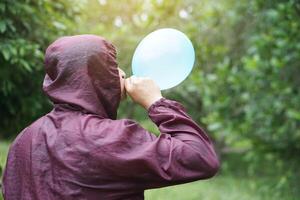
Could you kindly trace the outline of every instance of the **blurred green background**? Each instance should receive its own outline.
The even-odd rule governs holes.
[[[146,35],[156,29],[164,27],[176,28],[187,34],[192,41],[196,52],[196,62],[192,73],[181,85],[163,92],[163,96],[181,102],[193,118],[206,129],[214,141],[222,164],[220,172],[212,179],[159,189],[145,191],[145,198],[151,200],[183,199],[226,200],[300,199],[300,174],[299,170],[300,158],[300,0],[294,0],[180,0],[55,0],[18,0],[14,1],[0,0],[0,177],[5,163],[9,144],[19,132],[33,121],[51,110],[52,106],[41,90],[44,73],[43,60],[45,48],[59,36],[89,33],[103,36],[112,42],[117,47],[119,66],[126,72],[127,76],[131,75],[131,58],[138,43]],[[131,118],[136,120],[149,130],[157,134],[158,130],[148,118],[146,111],[128,99],[121,103],[117,118]]]

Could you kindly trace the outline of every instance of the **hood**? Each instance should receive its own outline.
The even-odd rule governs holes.
[[[117,109],[119,105],[121,97],[121,90],[118,67],[116,60],[116,51],[114,46],[103,38],[95,35],[78,35],[76,36],[68,36],[60,38],[55,41],[47,48],[45,56],[45,71],[46,73],[43,84],[43,91],[56,106],[62,106],[70,109],[77,110],[87,113],[97,114],[102,118],[116,119],[117,115]]]

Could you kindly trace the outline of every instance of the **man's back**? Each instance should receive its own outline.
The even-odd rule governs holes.
[[[218,168],[218,164],[212,148],[210,141],[191,119],[185,115],[181,106],[174,101],[163,98],[155,103],[149,110],[149,116],[158,126],[162,133],[158,137],[144,129],[132,120],[123,119],[119,120],[100,119],[95,115],[82,113],[63,106],[58,106],[51,112],[35,122],[20,134],[10,148],[4,178],[4,191],[5,199],[100,199],[143,199],[143,193],[145,189],[160,187],[193,181],[213,176]]]
[[[121,175],[126,172],[119,171],[120,166],[114,166],[113,155],[117,152],[124,149],[123,145],[120,145],[120,139],[127,136],[122,135],[120,128],[122,122],[118,120],[100,119],[95,115],[87,114],[82,114],[81,112],[69,110],[62,107],[56,107],[53,111],[36,121],[21,132],[12,145],[9,152],[4,178],[4,191],[5,199],[41,199],[45,200],[62,199],[98,199],[101,197],[104,199],[121,199],[134,192],[138,196],[143,196],[143,190],[129,191],[125,184],[127,180],[122,179]]]

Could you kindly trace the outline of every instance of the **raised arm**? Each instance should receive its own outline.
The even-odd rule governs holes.
[[[147,109],[149,118],[158,126],[160,133],[158,137],[146,130],[133,120],[127,119],[120,120],[122,132],[122,139],[127,142],[123,145],[127,146],[125,151],[118,151],[114,156],[116,162],[120,164],[121,175],[123,179],[131,182],[136,186],[135,182],[143,189],[167,186],[176,184],[189,182],[214,176],[217,172],[219,168],[219,162],[212,143],[210,139],[204,131],[187,113],[183,105],[176,101],[162,97],[158,88],[151,79],[137,78],[139,79],[129,80],[125,84],[127,90],[132,99]]]
[[[134,188],[147,189],[167,186],[209,178],[215,175],[219,168],[219,162],[215,152],[211,141],[204,131],[187,115],[183,106],[178,102],[165,98],[161,98],[151,105],[148,111],[150,119],[159,127],[160,133],[158,137],[153,134],[142,127],[134,120],[126,119],[119,120],[118,130],[121,132],[116,135],[116,145],[117,151],[111,152],[111,165],[115,166],[113,170],[121,182],[129,188]]]

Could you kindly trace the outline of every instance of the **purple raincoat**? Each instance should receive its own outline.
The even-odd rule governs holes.
[[[71,200],[75,199],[86,200],[144,199],[144,190],[190,182],[211,177],[215,175],[219,167],[219,162],[211,141],[202,128],[197,125],[186,112],[185,108],[178,102],[163,97],[151,105],[148,111],[148,116],[158,126],[161,133],[158,137],[146,130],[134,120],[128,119],[116,119],[121,93],[120,83],[116,60],[116,52],[114,46],[99,36],[89,35],[81,35],[60,38],[47,48],[45,58],[45,68],[46,74],[42,88],[54,105],[53,110],[33,123],[22,131],[11,145],[3,177],[3,192],[5,200]]]

